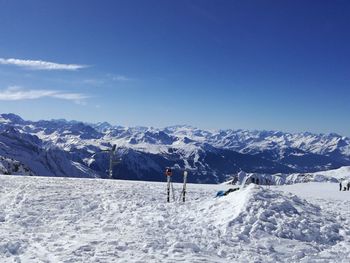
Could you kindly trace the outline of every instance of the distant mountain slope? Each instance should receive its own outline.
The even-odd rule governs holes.
[[[97,173],[86,166],[82,165],[82,161],[74,160],[73,159],[70,153],[58,148],[53,145],[47,147],[44,142],[40,140],[37,136],[21,132],[15,128],[10,127],[0,132],[0,155],[7,158],[11,158],[24,165],[28,170],[37,175],[48,176],[59,176],[82,177],[98,177]],[[9,174],[14,174],[9,169]]]
[[[105,177],[108,166],[108,154],[100,151],[110,149],[113,144],[117,144],[117,155],[122,158],[122,162],[115,166],[114,171],[115,178],[159,181],[164,179],[163,171],[166,166],[174,167],[175,171],[174,180],[181,180],[180,173],[184,168],[191,171],[190,182],[223,182],[233,174],[240,171],[271,174],[277,173],[313,172],[338,168],[342,166],[350,165],[350,139],[336,134],[287,133],[272,131],[258,131],[230,130],[208,131],[186,126],[173,126],[161,129],[142,127],[130,127],[114,126],[106,122],[94,124],[63,120],[37,121],[27,121],[14,114],[1,114],[0,119],[0,145],[0,154],[20,161],[38,175],[58,176],[93,177]]]
[[[35,176],[35,174],[27,167],[20,162],[16,160],[9,158],[5,158],[7,157],[0,156],[0,174],[11,175],[22,175]]]

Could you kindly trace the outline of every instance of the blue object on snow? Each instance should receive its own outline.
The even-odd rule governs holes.
[[[221,197],[225,195],[225,191],[221,191],[223,190],[217,192],[216,197]]]

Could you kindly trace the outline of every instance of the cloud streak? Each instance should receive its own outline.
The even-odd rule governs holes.
[[[124,75],[116,74],[118,75],[114,74],[106,74],[106,76],[109,80],[122,82],[125,81],[134,81],[135,79],[128,77]]]
[[[117,81],[131,81],[132,79],[122,75],[115,75],[117,76],[113,76],[112,79],[112,80]]]
[[[7,59],[3,58],[0,58],[0,64],[5,65],[12,65],[28,69],[37,70],[51,70],[49,71],[58,70],[75,71],[84,68],[89,67],[85,65],[71,64],[63,64],[45,61],[39,60],[26,60],[11,58]]]
[[[65,92],[54,90],[44,90],[40,89],[32,90],[25,90],[20,87],[12,86],[4,90],[0,90],[0,101],[13,101],[28,100],[32,100],[44,98],[52,98],[65,100],[72,101],[78,104],[84,104],[84,101],[90,97],[80,93],[73,93]]]

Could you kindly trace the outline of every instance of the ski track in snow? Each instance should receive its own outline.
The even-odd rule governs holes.
[[[220,185],[188,185],[187,203],[166,203],[166,183],[87,179],[49,178],[9,176],[0,176],[0,262],[181,262],[350,262],[350,192],[341,192],[342,198],[336,198],[334,194],[338,194],[336,184],[315,183],[266,188],[250,186],[246,189],[221,198],[214,198],[217,190],[229,187]],[[178,199],[182,185],[174,184]],[[297,194],[300,198],[287,192]]]

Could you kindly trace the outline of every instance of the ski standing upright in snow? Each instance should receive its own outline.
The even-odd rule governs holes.
[[[167,178],[167,202],[170,202],[170,190],[171,182],[172,170],[169,168],[167,168],[165,172],[165,174]]]
[[[171,186],[171,187],[173,198],[174,203],[176,200],[175,196],[175,192],[173,184],[173,182],[170,182]]]
[[[182,198],[183,202],[185,202],[186,191],[186,187],[188,172],[186,171],[184,171],[183,176],[183,183]]]

